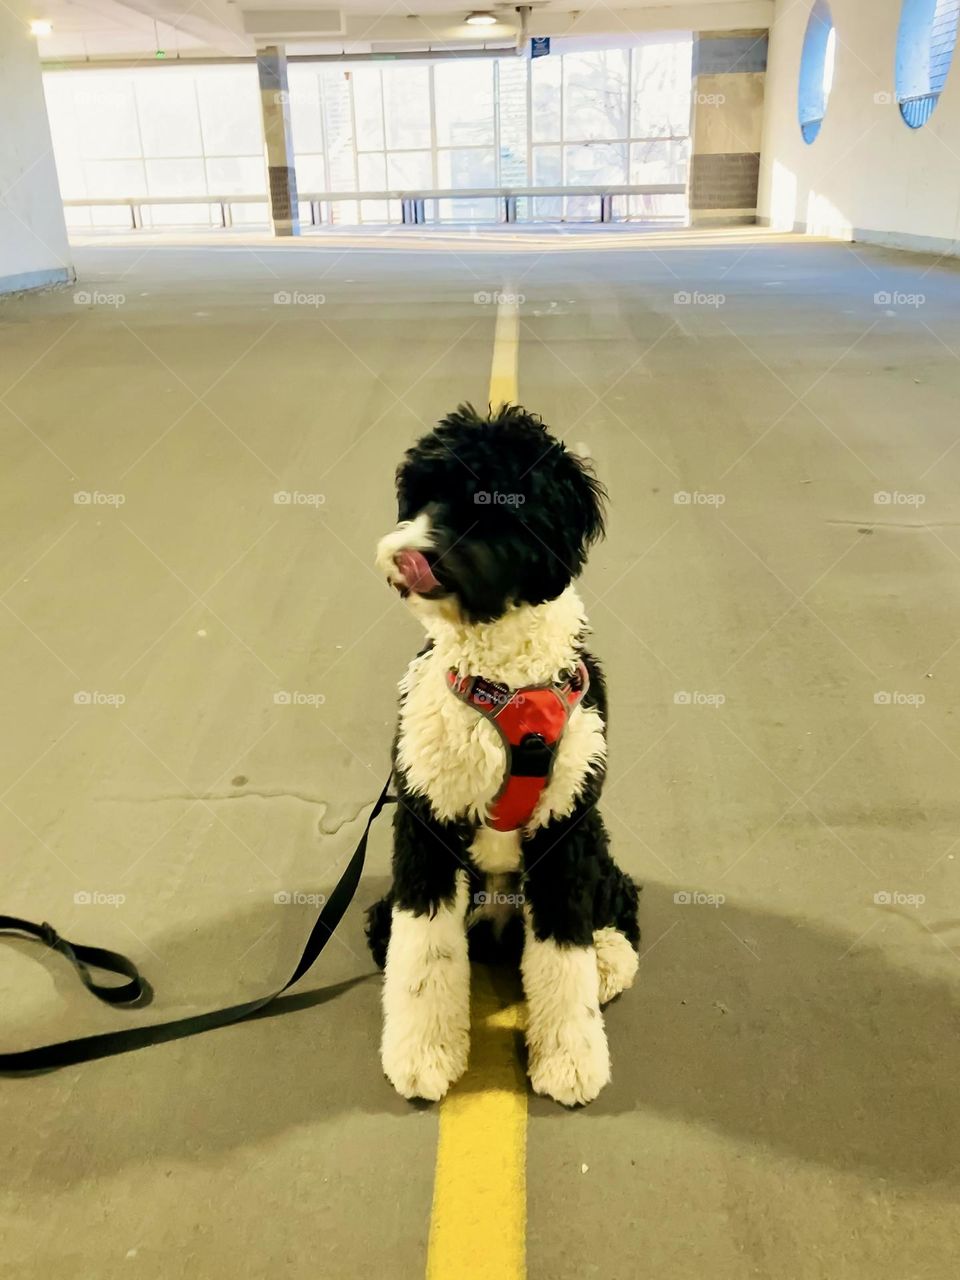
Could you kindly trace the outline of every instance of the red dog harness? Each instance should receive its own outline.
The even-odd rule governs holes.
[[[589,678],[586,666],[581,659],[575,672],[562,683],[528,686],[517,689],[476,676],[460,677],[455,669],[449,669],[447,676],[449,686],[454,693],[492,723],[500,735],[506,754],[506,767],[504,781],[492,803],[486,824],[499,831],[515,831],[529,822],[550,776],[557,748],[570,716],[589,689]]]

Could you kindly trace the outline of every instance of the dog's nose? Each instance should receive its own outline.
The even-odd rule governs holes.
[[[420,593],[424,593],[441,586],[422,552],[412,549],[403,549],[394,556],[394,563],[402,579],[404,585],[408,590]]]

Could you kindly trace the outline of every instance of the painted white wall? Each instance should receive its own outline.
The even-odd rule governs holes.
[[[960,51],[958,47],[942,96],[930,120],[919,131],[908,128],[894,99],[894,73],[901,0],[829,0],[838,39],[834,83],[819,136],[810,146],[802,140],[798,122],[798,77],[802,44],[812,0],[778,0],[770,39],[758,208],[760,218],[778,229],[804,229],[812,233],[943,252],[960,237]]]
[[[20,0],[0,2],[0,292],[74,278],[48,124],[36,39],[29,34],[28,17]]]

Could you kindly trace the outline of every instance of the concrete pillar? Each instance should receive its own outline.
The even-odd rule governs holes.
[[[768,34],[765,30],[727,32],[698,32],[693,37],[693,100],[688,198],[691,224],[697,226],[756,222],[758,185]]]
[[[0,4],[0,209],[0,294],[74,280],[44,96],[37,42],[27,29],[31,13],[25,0],[10,0]]]
[[[257,52],[257,63],[261,97],[262,118],[269,180],[271,219],[275,236],[299,235],[300,229],[293,142],[290,118],[286,50],[276,46],[269,46]]]

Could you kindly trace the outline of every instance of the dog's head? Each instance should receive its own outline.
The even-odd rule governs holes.
[[[376,561],[389,580],[421,612],[438,612],[466,622],[492,621],[514,604],[539,604],[557,597],[582,570],[590,544],[603,535],[605,491],[586,463],[550,434],[539,418],[516,406],[506,406],[484,419],[469,405],[462,405],[406,452],[397,472],[399,527],[379,541]]]

